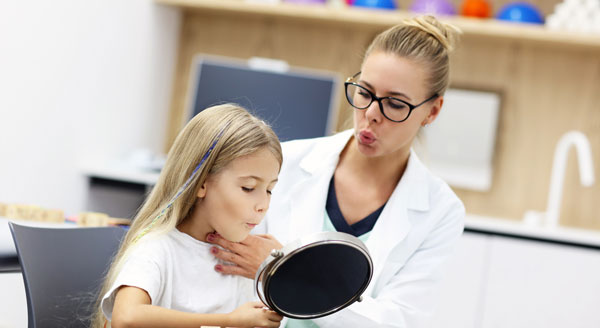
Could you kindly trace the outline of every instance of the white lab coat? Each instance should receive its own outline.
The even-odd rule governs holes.
[[[436,288],[442,277],[443,262],[450,256],[454,245],[462,233],[465,212],[463,204],[444,182],[430,173],[412,151],[406,170],[383,210],[366,243],[374,264],[374,273],[371,283],[363,295],[363,302],[357,302],[345,309],[329,316],[313,320],[321,327],[407,327],[412,328],[425,327],[435,307]],[[267,216],[256,232],[266,232],[273,235],[284,245],[300,236],[322,231],[328,187],[342,151],[352,134],[351,129],[332,136],[313,139],[289,141],[283,144],[284,159],[278,183],[275,187]]]

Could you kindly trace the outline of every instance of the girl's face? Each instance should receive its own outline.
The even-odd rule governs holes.
[[[397,154],[408,154],[413,140],[421,126],[431,123],[439,112],[443,101],[442,97],[438,97],[414,109],[406,121],[400,122],[393,122],[384,117],[380,110],[378,101],[373,101],[369,107],[362,110],[354,109],[354,130],[356,143],[360,152],[369,157],[376,157]],[[378,97],[395,97],[413,105],[417,105],[432,96],[426,85],[426,78],[429,74],[423,66],[414,61],[396,55],[378,51],[370,54],[364,61],[361,74],[356,82],[369,90]]]
[[[199,200],[196,205],[201,207],[200,212],[212,231],[216,231],[224,238],[233,242],[239,242],[245,239],[252,229],[261,222],[269,206],[272,190],[276,184],[280,166],[274,155],[267,148],[263,148],[254,153],[238,158],[233,161],[219,173],[208,177],[205,183],[198,192]]]

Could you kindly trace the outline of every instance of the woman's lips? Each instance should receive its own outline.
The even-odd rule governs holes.
[[[358,138],[359,136],[360,143],[365,145],[369,145],[375,142],[376,140],[375,136],[370,132],[364,130],[360,132]]]

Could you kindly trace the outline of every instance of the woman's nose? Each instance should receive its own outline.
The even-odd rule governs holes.
[[[369,122],[377,123],[382,121],[382,114],[379,102],[375,100],[373,100],[369,107],[365,110],[365,116]]]

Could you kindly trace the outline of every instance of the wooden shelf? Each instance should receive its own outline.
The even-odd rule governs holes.
[[[246,2],[239,0],[155,0],[156,3],[178,7],[188,10],[199,10],[241,15],[255,15],[332,23],[345,24],[352,23],[374,28],[385,28],[393,25],[405,18],[415,15],[406,11],[397,10],[391,11],[366,9],[347,7],[335,7],[315,5],[301,5],[285,3],[274,4]],[[491,19],[480,19],[456,16],[442,18],[445,21],[453,24],[462,29],[465,35],[505,39],[517,41],[551,43],[562,45],[573,45],[600,48],[600,35],[553,31],[547,29],[543,26],[537,25],[509,23]]]

